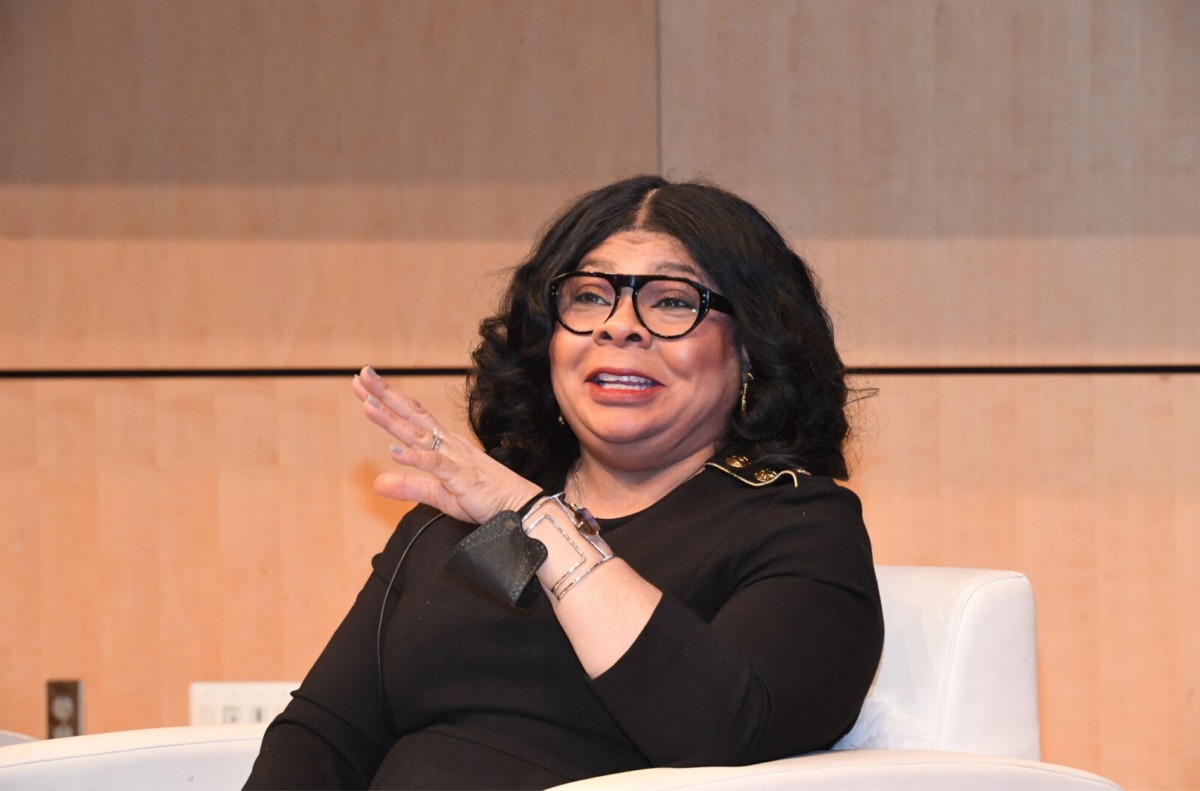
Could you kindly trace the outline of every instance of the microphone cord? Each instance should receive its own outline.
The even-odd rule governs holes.
[[[419,528],[410,540],[401,554],[392,575],[384,592],[377,631],[376,642],[377,663],[380,701],[383,714],[386,723],[393,734],[399,734],[386,697],[382,657],[382,634],[388,598],[405,558],[417,540],[426,529],[445,514],[440,512]]]

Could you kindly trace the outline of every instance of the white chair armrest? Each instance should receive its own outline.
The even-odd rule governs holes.
[[[670,791],[682,789],[737,789],[741,791],[797,791],[816,788],[825,791],[872,791],[883,788],[902,791],[1023,791],[1036,789],[1050,791],[1120,791],[1119,787],[1102,777],[1066,767],[1021,759],[985,755],[921,750],[859,750],[818,753],[743,767],[655,768],[589,779],[557,786],[553,791]]]
[[[657,768],[599,777],[558,786],[555,791],[673,791],[679,789],[738,789],[742,791],[801,791],[806,788],[851,791],[882,788],[939,791],[1045,789],[1049,791],[1120,791],[1119,787],[1101,777],[1070,768],[1015,758],[925,750],[857,750],[818,753],[744,767]],[[148,729],[25,743],[0,748],[0,789],[163,789],[240,789],[257,755],[265,724]]]
[[[0,790],[7,789],[114,789],[180,791],[187,789],[240,789],[248,777],[259,748],[266,724],[145,729],[23,743],[0,748]]]

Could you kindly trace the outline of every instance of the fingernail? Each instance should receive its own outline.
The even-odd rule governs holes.
[[[380,378],[378,373],[370,365],[366,365],[365,369],[368,375],[376,379]]]
[[[359,375],[355,374],[353,378],[354,383],[359,384],[361,384],[361,379]]]
[[[403,453],[404,449],[402,446],[394,444],[390,445],[390,450],[395,454],[399,454]]]
[[[369,404],[382,411],[383,408],[380,402],[372,395],[368,395],[367,400]]]

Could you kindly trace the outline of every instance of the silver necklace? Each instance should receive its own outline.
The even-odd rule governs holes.
[[[582,500],[582,490],[578,474],[578,470],[581,463],[581,459],[572,467],[572,480],[576,489],[576,505],[580,505]]]
[[[574,505],[582,505],[583,495],[582,488],[578,474],[581,463],[581,458],[573,466],[571,472],[571,480],[576,489]],[[695,477],[701,473],[706,469],[706,465],[700,467],[677,486]]]

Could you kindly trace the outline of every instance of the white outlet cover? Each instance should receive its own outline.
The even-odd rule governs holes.
[[[289,681],[223,681],[219,682],[199,681],[190,683],[189,696],[189,725],[239,724],[271,721],[285,708],[291,698],[291,692],[299,687],[299,682]]]

